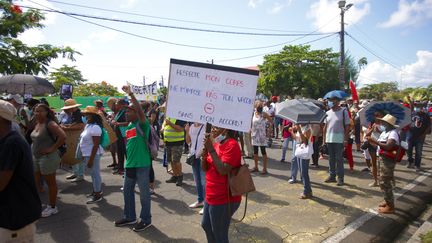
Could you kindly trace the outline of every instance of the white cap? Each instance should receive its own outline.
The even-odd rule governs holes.
[[[10,103],[6,101],[0,100],[0,117],[2,117],[4,119],[11,121],[15,120],[15,117],[17,112],[14,106]]]
[[[20,95],[16,94],[14,95],[10,94],[4,99],[9,100],[13,100],[11,99],[15,100],[16,103],[20,104],[24,104],[23,96],[22,98]]]

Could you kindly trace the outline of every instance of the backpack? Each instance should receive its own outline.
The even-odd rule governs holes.
[[[66,143],[62,144],[58,149],[58,150],[60,158],[62,158],[66,152],[67,150]],[[50,138],[55,142],[57,141],[57,138],[55,137],[54,136],[49,129],[48,124],[51,121],[48,121],[45,125],[47,132]],[[55,120],[54,122],[56,122],[58,124]]]
[[[136,128],[140,135],[144,137],[145,142],[149,152],[150,152],[151,159],[156,159],[158,154],[159,142],[159,136],[158,136],[156,131],[153,126],[150,125],[150,135],[147,139],[143,131],[139,125],[139,123],[136,127]]]

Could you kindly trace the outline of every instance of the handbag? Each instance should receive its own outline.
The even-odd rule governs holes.
[[[229,188],[232,196],[238,196],[243,195],[256,190],[254,184],[252,177],[247,164],[244,164],[239,167],[235,168],[234,167],[228,175]]]
[[[295,154],[294,152],[295,157],[302,159],[310,159],[313,153],[313,147],[308,145],[304,143],[300,144],[298,144],[296,145]]]
[[[394,162],[401,162],[401,161],[405,154],[406,150],[405,148],[406,144],[401,144],[404,143],[400,141],[400,137],[398,133],[398,136],[400,145],[395,145],[395,147],[391,150],[387,150],[379,149],[379,154],[382,158],[383,157],[396,161]]]
[[[192,166],[194,163],[196,159],[196,155],[194,154],[188,154],[186,161],[187,164]],[[198,132],[195,145],[194,153],[196,153],[197,145],[199,136],[202,129],[204,125],[201,125],[201,127]]]

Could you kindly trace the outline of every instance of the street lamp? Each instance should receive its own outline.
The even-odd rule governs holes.
[[[341,0],[338,2],[338,6],[341,10],[341,22],[340,41],[340,60],[339,79],[342,90],[344,88],[345,80],[345,69],[344,64],[345,60],[344,43],[344,38],[345,34],[344,29],[344,14],[347,10],[353,6],[353,4],[351,3],[347,5],[345,0]]]

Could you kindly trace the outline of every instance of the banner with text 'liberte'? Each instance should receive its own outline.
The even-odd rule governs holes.
[[[171,59],[170,64],[170,72],[168,89],[167,110],[167,116],[170,117],[190,122],[209,123],[215,126],[240,131],[247,132],[250,130],[259,72],[255,70],[201,63],[175,59]]]

